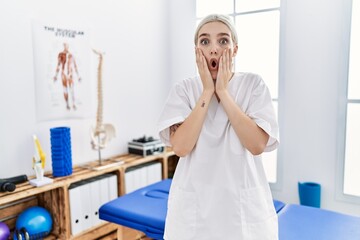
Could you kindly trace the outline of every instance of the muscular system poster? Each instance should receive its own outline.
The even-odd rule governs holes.
[[[71,118],[83,118],[90,117],[92,108],[92,96],[93,91],[91,81],[92,78],[90,69],[91,49],[89,43],[88,31],[80,28],[68,26],[62,26],[51,24],[43,24],[33,20],[32,25],[33,46],[34,66],[35,88],[37,119],[38,121],[49,120],[55,120]]]

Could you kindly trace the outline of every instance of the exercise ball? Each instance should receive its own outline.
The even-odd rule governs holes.
[[[5,223],[1,222],[0,223],[0,240],[8,240],[10,235],[10,231],[8,227]]]
[[[16,221],[16,229],[19,230],[23,228],[25,228],[28,233],[31,237],[43,237],[47,236],[50,232],[52,228],[52,218],[49,212],[44,208],[38,206],[34,206],[29,208],[28,208],[21,213],[18,217]]]

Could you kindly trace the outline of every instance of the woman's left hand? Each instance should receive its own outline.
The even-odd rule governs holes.
[[[230,48],[224,50],[222,56],[220,57],[218,73],[216,83],[216,92],[218,92],[218,93],[227,89],[228,82],[229,82],[233,74],[232,69],[232,51]]]

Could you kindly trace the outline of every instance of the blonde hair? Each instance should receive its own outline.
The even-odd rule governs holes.
[[[236,46],[238,43],[238,38],[235,26],[233,23],[233,22],[229,16],[221,14],[210,14],[201,20],[196,29],[194,37],[194,41],[195,45],[197,45],[198,37],[199,32],[201,28],[202,27],[206,24],[212,22],[220,22],[224,24],[230,29],[232,37],[232,39]]]

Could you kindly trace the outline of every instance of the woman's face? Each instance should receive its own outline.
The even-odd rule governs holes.
[[[210,22],[206,24],[201,27],[198,34],[198,38],[197,47],[201,49],[207,61],[208,67],[210,72],[213,79],[216,79],[219,65],[219,59],[225,49],[232,49],[233,58],[236,54],[238,46],[234,46],[232,39],[231,31],[223,22],[214,22]]]

